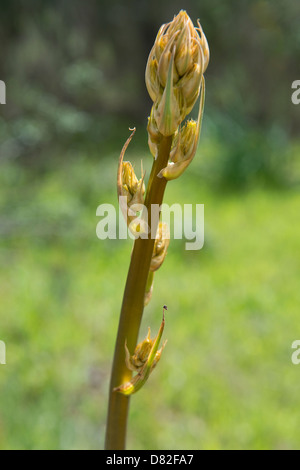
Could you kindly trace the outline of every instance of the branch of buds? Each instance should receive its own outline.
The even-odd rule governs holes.
[[[160,358],[164,345],[158,349],[164,326],[164,317],[158,334],[154,340],[150,339],[150,329],[147,337],[136,346],[144,307],[150,302],[153,290],[154,274],[161,266],[166,256],[169,243],[169,227],[151,216],[151,206],[161,206],[167,181],[177,178],[182,174],[194,158],[200,137],[205,97],[205,85],[204,74],[208,65],[210,56],[208,44],[199,21],[196,28],[185,11],[181,11],[170,23],[162,25],[158,33],[148,58],[145,75],[146,86],[153,103],[147,125],[149,149],[154,158],[146,192],[144,182],[145,175],[142,168],[140,180],[136,175],[130,162],[124,162],[124,155],[134,134],[135,128],[127,140],[120,155],[117,179],[117,189],[122,211],[129,229],[135,236],[135,240],[123,300],[110,385],[110,397],[107,424],[106,449],[123,449],[125,445],[126,427],[128,412],[128,396],[140,389],[145,383]],[[199,98],[198,120],[185,120]],[[148,236],[149,232],[156,235],[155,240]],[[132,371],[137,371],[136,375],[132,378]],[[135,352],[130,355],[130,350]]]

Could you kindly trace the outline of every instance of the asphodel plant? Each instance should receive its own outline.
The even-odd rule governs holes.
[[[149,149],[153,156],[152,170],[145,189],[145,175],[141,168],[141,178],[137,177],[131,163],[124,161],[125,152],[134,134],[135,128],[123,147],[119,161],[117,183],[120,205],[129,229],[134,234],[135,238],[124,294],[114,355],[109,394],[109,402],[106,435],[106,450],[121,450],[125,448],[127,422],[130,397],[143,387],[160,359],[166,342],[159,348],[165,323],[164,314],[157,336],[151,340],[150,328],[146,338],[138,344],[138,337],[144,308],[151,300],[155,272],[159,269],[165,258],[169,243],[169,228],[156,217],[152,217],[151,205],[161,206],[167,182],[179,177],[193,160],[196,152],[200,135],[205,99],[205,83],[204,76],[209,60],[209,47],[199,21],[196,28],[185,11],[181,11],[170,23],[162,25],[158,33],[147,62],[145,77],[146,86],[153,103],[147,125]],[[197,121],[186,118],[198,102]]]

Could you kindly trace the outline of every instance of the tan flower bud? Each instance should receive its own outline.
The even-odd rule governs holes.
[[[193,62],[193,57],[190,53],[189,49],[191,42],[191,36],[190,29],[187,24],[183,28],[178,39],[178,44],[177,46],[178,50],[175,59],[175,65],[177,70],[180,77],[184,76],[187,72],[192,66]]]
[[[176,130],[183,119],[182,114],[183,107],[181,105],[181,100],[177,89],[175,90],[172,84],[173,82],[173,75],[174,53],[172,56],[169,66],[168,74],[167,85],[164,90],[163,94],[161,98],[155,102],[154,111],[154,118],[157,124],[158,129],[161,134],[165,136],[169,136],[173,134]]]
[[[145,384],[160,358],[167,341],[165,341],[160,349],[158,349],[163,332],[165,323],[164,312],[163,317],[158,334],[153,340],[150,337],[151,332],[149,327],[147,337],[141,342],[136,347],[133,355],[131,356],[126,344],[125,345],[125,363],[129,370],[136,371],[137,373],[130,381],[114,388],[114,391],[119,392],[125,395],[130,395],[137,392]],[[164,305],[163,310],[167,309]]]
[[[167,36],[165,35],[165,31],[168,26],[168,24],[163,24],[160,28],[158,33],[153,47],[156,49],[154,51],[156,59],[159,61],[163,52],[164,51],[167,44],[168,40]]]
[[[198,98],[201,85],[203,62],[203,57],[199,48],[198,53],[198,60],[193,65],[189,72],[182,78],[178,84],[180,88],[183,98],[185,105],[185,111],[186,115],[189,114]]]
[[[198,28],[195,29],[200,32],[200,42],[203,55],[204,59],[203,72],[204,74],[206,70],[209,62],[210,56],[210,52],[208,42],[206,37],[204,33],[201,25],[199,21],[200,20],[197,20]]]
[[[189,156],[189,155],[193,149],[196,136],[197,129],[197,125],[196,121],[192,120],[188,120],[182,128],[176,135],[174,139],[173,147],[170,154],[170,162],[174,163],[181,162],[184,158]]]
[[[128,146],[135,132],[134,128],[132,133],[124,145],[120,155],[117,176],[117,189],[120,206],[126,222],[129,229],[134,236],[138,236],[147,229],[145,221],[137,217],[137,213],[144,204],[144,197],[145,189],[144,180],[145,174],[142,167],[141,169],[142,177],[138,180],[135,174],[133,167],[130,162],[123,162],[123,159]]]
[[[165,258],[169,244],[170,240],[170,234],[168,226],[166,223],[160,222],[158,228],[156,237],[154,247],[152,258],[150,266],[150,271],[153,272],[160,268]]]
[[[170,39],[161,55],[158,66],[158,75],[160,83],[164,89],[167,85],[167,81],[170,65],[172,59],[173,47],[175,40],[179,33],[179,31]],[[172,63],[172,84],[177,83],[179,76],[173,62]]]
[[[151,110],[150,116],[148,119],[147,132],[148,130],[148,142],[149,148],[154,158],[156,159],[158,150],[158,144],[160,143],[162,136],[160,132],[158,130],[156,122],[153,115],[153,106]]]
[[[167,167],[160,171],[158,175],[160,177],[164,177],[168,180],[175,179],[181,175],[194,158],[197,148],[200,136],[204,108],[205,94],[205,81],[203,76],[202,81],[201,95],[200,99],[198,117],[197,121],[192,120],[188,120],[185,124],[175,135],[173,141],[173,146],[170,153],[170,159]]]
[[[160,86],[158,78],[158,63],[156,58],[151,58],[151,52],[148,59],[147,68],[147,73],[145,77],[146,86],[149,94],[153,102],[155,102],[158,97],[160,89]]]
[[[122,163],[122,187],[121,189],[122,195],[127,197],[127,203],[128,207],[134,204],[143,204],[144,200],[145,186],[143,180],[143,176],[139,181],[136,176],[132,164],[127,161]]]
[[[148,358],[150,352],[154,342],[155,341],[150,339],[151,331],[148,327],[148,333],[147,337],[136,346],[135,350],[133,355],[131,357],[126,345],[125,344],[126,361],[126,365],[129,370],[138,371],[142,368]]]
[[[143,196],[145,192],[144,175],[142,175],[142,179],[138,180],[135,174],[132,164],[129,162],[124,162],[124,156],[128,146],[132,138],[135,133],[136,129],[129,129],[133,131],[130,136],[124,145],[120,155],[118,168],[117,179],[117,185],[118,197],[122,196],[127,198],[127,203],[128,207],[134,204],[143,204],[144,201]]]

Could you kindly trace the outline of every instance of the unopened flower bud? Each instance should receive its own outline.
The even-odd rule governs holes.
[[[154,107],[154,117],[159,131],[162,135],[167,136],[174,134],[183,119],[182,112],[183,107],[181,105],[181,97],[179,94],[177,89],[175,90],[172,84],[173,78],[173,69],[172,65],[174,61],[174,55],[172,57],[169,68],[169,72],[167,81],[167,85],[164,90],[161,98],[155,102]]]
[[[160,85],[158,79],[158,63],[156,58],[154,57],[155,58],[150,57],[152,55],[150,55],[148,61],[147,68],[147,73],[145,79],[148,92],[153,102],[155,102],[158,96],[160,89]]]
[[[160,268],[165,258],[169,244],[170,240],[170,234],[168,226],[166,223],[160,222],[159,224],[155,241],[153,253],[150,266],[150,271],[154,272],[155,271]]]
[[[170,153],[170,159],[167,167],[160,171],[158,175],[159,177],[163,177],[169,180],[175,179],[181,175],[194,158],[197,148],[200,136],[203,115],[205,96],[205,81],[203,76],[202,79],[202,85],[198,116],[197,121],[192,120],[188,120],[185,124],[175,135],[173,141],[173,146]]]
[[[153,115],[153,107],[152,107],[150,115],[148,119],[147,132],[148,130],[148,142],[149,148],[154,158],[156,159],[158,150],[158,146],[161,140],[162,136],[160,132],[158,130],[156,122]]]
[[[151,332],[149,327],[147,337],[141,342],[136,347],[133,355],[131,356],[126,344],[125,345],[125,362],[129,370],[136,371],[137,373],[132,379],[132,380],[123,384],[118,387],[114,388],[114,390],[125,395],[130,395],[137,392],[146,382],[148,378],[160,359],[163,350],[166,344],[166,340],[160,349],[158,349],[163,332],[165,323],[164,312],[158,335],[152,340],[150,336]]]
[[[135,132],[134,128],[132,133],[124,145],[120,155],[117,176],[117,189],[120,206],[126,222],[131,232],[136,235],[142,231],[144,231],[145,223],[141,220],[139,221],[136,219],[137,213],[144,204],[144,196],[145,190],[144,179],[145,175],[142,168],[142,176],[139,181],[130,162],[123,162],[123,159],[128,146]]]
[[[204,74],[206,70],[209,62],[210,56],[210,52],[208,42],[206,37],[204,33],[201,25],[199,21],[200,20],[197,20],[198,28],[195,29],[200,32],[200,42],[204,59],[203,72]]]
[[[192,67],[190,71],[182,78],[178,85],[181,91],[185,105],[185,110],[187,116],[193,108],[196,101],[198,97],[201,84],[202,74],[202,56],[199,50],[199,62],[195,62]]]
[[[128,207],[134,204],[143,204],[144,200],[145,186],[143,180],[143,176],[139,181],[137,178],[132,165],[130,162],[127,161],[122,163],[122,187],[121,189],[122,195],[127,197],[127,201]]]
[[[189,157],[192,152],[194,148],[194,143],[196,138],[197,128],[197,122],[191,119],[186,122],[185,124],[176,135],[174,139],[173,147],[170,154],[170,162],[174,163],[183,161],[184,159]]]

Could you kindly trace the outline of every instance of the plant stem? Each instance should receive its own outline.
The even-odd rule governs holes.
[[[126,381],[130,381],[132,373],[127,368],[125,364],[125,341],[126,339],[129,351],[133,352],[137,343],[140,326],[144,308],[144,298],[146,286],[155,240],[151,238],[151,231],[148,238],[137,238],[135,241],[124,293],[112,369],[109,393],[109,401],[107,421],[105,449],[110,450],[121,450],[125,449],[127,422],[130,398],[112,390]],[[158,178],[157,175],[163,168],[167,166],[173,136],[162,137],[157,157],[153,164],[148,184],[147,192],[145,200],[145,205],[148,211],[148,227],[156,232],[157,227],[152,227],[151,214],[151,208],[152,204],[156,204],[161,205],[167,181],[163,178]],[[156,219],[153,223],[157,225]]]

